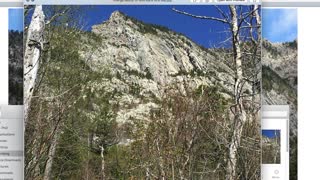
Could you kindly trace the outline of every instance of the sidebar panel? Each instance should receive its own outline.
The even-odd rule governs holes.
[[[24,162],[23,155],[24,155],[23,150],[23,106],[14,106],[2,105],[0,108],[0,179],[8,179],[19,180],[23,179],[23,160]]]

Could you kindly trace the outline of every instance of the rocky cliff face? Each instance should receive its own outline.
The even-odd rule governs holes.
[[[112,76],[111,80],[107,80],[98,86],[104,86],[109,92],[122,92],[112,101],[118,105],[120,110],[117,115],[117,122],[127,122],[133,119],[145,119],[150,110],[157,107],[156,101],[159,100],[165,91],[172,89],[185,93],[185,91],[195,89],[201,85],[208,86],[215,86],[220,88],[220,92],[226,99],[231,98],[233,90],[232,84],[234,80],[232,76],[233,72],[224,62],[219,55],[219,54],[208,50],[196,44],[186,37],[161,26],[146,24],[125,15],[120,12],[115,11],[108,20],[101,24],[92,27],[92,32],[100,37],[102,42],[101,46],[96,49],[91,53],[90,50],[85,50],[81,53],[85,59],[92,59],[89,63],[92,68],[97,71],[103,71],[106,69],[100,67],[108,67]],[[250,87],[246,87],[250,92]]]
[[[296,41],[285,43],[272,43],[264,40],[262,46],[263,50],[262,56],[263,76],[263,96],[264,94],[263,102],[264,104],[275,105],[283,105],[290,104],[290,114],[291,112],[290,126],[291,132],[295,137],[297,133],[297,43]]]
[[[292,42],[282,43],[273,43],[269,42],[265,39],[263,42],[264,53],[263,54],[263,62],[262,62],[264,66],[268,66],[274,71],[282,78],[288,81],[290,85],[296,89],[297,87],[297,44],[296,40]]]

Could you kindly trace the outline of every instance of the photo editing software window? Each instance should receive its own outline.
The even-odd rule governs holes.
[[[24,4],[20,2],[8,1],[0,2],[0,58],[0,179],[178,179],[236,179],[297,180],[298,140],[298,61],[300,75],[299,82],[310,83],[310,72],[318,72],[317,66],[310,66],[314,61],[314,49],[319,27],[309,18],[319,14],[320,3],[314,2],[258,1],[144,0],[76,1],[38,0],[25,0]],[[299,96],[299,105],[309,95],[318,93],[309,87],[310,93]],[[312,118],[305,118],[303,126]],[[299,92],[306,90],[299,86]]]
[[[25,1],[24,10],[25,17],[24,82],[25,156],[24,175],[25,179],[228,179],[261,179],[261,127],[260,123],[261,45],[261,11],[260,2],[246,1],[185,1],[181,0],[163,1],[90,1],[90,3],[82,1],[49,1],[36,0]]]

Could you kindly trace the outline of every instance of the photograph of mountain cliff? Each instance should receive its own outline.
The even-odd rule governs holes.
[[[8,10],[9,16],[9,28],[8,26],[9,34],[9,50],[8,54],[9,60],[9,100],[8,100],[10,105],[22,105],[23,103],[23,31],[23,9],[21,8],[13,8]]]
[[[297,88],[298,84],[297,71],[297,65],[298,61],[297,54],[297,9],[263,9],[263,22],[264,22],[262,32],[263,39],[262,46],[262,84],[263,104],[272,105],[290,105],[290,174],[290,179],[297,179],[297,123]]]
[[[25,179],[31,179],[163,179],[260,179],[261,145],[260,113],[261,71],[261,29],[260,6],[233,6],[25,6],[25,45],[24,68],[25,146]]]
[[[281,134],[280,130],[262,130],[262,163],[265,164],[280,164],[281,162]]]

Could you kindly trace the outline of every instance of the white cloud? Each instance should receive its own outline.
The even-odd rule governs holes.
[[[296,34],[293,33],[297,27],[297,10],[295,9],[283,9],[282,8],[281,13],[277,14],[279,16],[275,18],[275,19],[271,25],[271,28],[267,28],[272,32],[269,32],[271,35],[280,36],[287,40],[292,40],[296,38]]]

